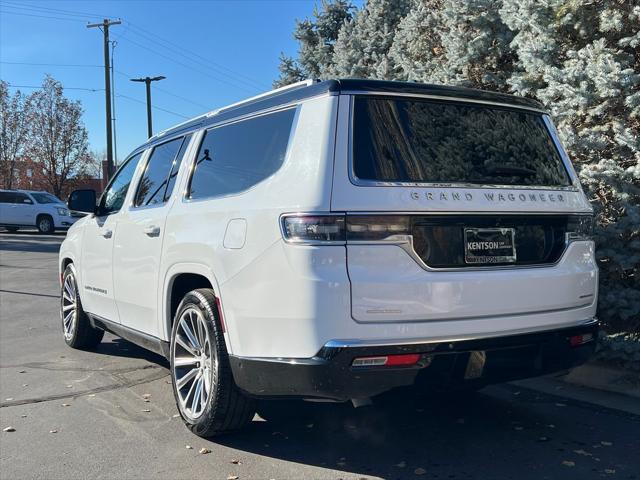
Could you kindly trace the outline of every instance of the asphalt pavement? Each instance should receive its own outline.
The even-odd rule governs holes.
[[[415,399],[399,394],[356,410],[347,404],[282,405],[280,418],[261,419],[258,415],[246,431],[210,440],[195,437],[177,416],[165,359],[108,334],[95,352],[72,351],[63,341],[58,310],[57,252],[63,235],[45,236],[32,233],[0,234],[0,430],[12,426],[16,431],[0,431],[0,479],[191,479],[371,479],[582,479],[601,478],[640,479],[640,432],[639,399],[572,386],[551,378],[489,387],[477,393]]]

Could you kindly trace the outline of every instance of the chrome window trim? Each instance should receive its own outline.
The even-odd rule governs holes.
[[[300,113],[300,102],[293,102],[285,105],[282,105],[218,123],[209,125],[196,131],[198,136],[194,135],[193,140],[197,142],[194,148],[195,150],[190,160],[187,179],[181,198],[181,203],[197,203],[217,199],[233,197],[247,193],[275,175],[284,167],[289,160],[289,155],[292,141],[296,131]],[[224,195],[216,195],[195,199],[189,198],[192,179],[195,172],[198,153],[208,131],[218,128],[267,115],[284,111],[290,109],[295,109],[294,116],[289,134],[283,162],[277,170],[257,183],[244,190]]]
[[[423,344],[450,343],[465,341],[505,337],[531,333],[551,332],[568,328],[583,326],[590,326],[598,324],[598,319],[595,317],[556,325],[552,329],[547,325],[537,328],[526,328],[511,330],[507,332],[489,332],[481,334],[471,334],[459,335],[454,337],[401,339],[374,339],[370,340],[352,339],[339,339],[331,340],[324,344],[324,348],[349,348],[366,347],[397,346]],[[533,315],[537,313],[528,312],[520,314],[489,315],[485,317],[463,318],[458,320],[473,320],[479,318],[487,318],[512,317]],[[579,309],[584,307],[573,307],[567,310]],[[441,319],[436,321],[451,321],[451,319]],[[420,322],[431,322],[432,320]],[[374,322],[377,324],[383,322]]]
[[[546,111],[499,103],[476,100],[470,100],[450,97],[401,93],[373,92],[346,92],[349,96],[349,103],[348,162],[348,174],[350,182],[355,186],[368,187],[412,187],[445,188],[490,189],[565,191],[577,192],[581,190],[576,185],[577,179],[573,168],[560,143],[554,128],[550,128],[551,123]],[[356,96],[371,96],[421,98],[450,101],[455,101],[463,103],[476,103],[543,113],[543,121],[552,139],[554,145],[559,154],[572,185],[568,186],[509,185],[493,184],[484,184],[457,182],[453,183],[429,182],[397,182],[370,180],[364,180],[357,177],[354,170],[353,143],[354,102]]]

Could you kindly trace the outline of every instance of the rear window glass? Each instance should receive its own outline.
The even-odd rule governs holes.
[[[354,101],[353,136],[353,170],[356,177],[362,180],[414,183],[463,183],[509,185],[569,186],[571,181],[540,113],[468,104],[402,99],[356,97]]]

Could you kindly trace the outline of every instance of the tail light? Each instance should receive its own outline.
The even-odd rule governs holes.
[[[410,220],[408,216],[401,216],[390,215],[386,216],[347,216],[347,242],[378,241],[388,240],[395,238],[399,235],[405,236],[411,234],[410,229]]]
[[[587,215],[571,215],[568,220],[567,225],[567,241],[592,240],[593,238],[594,219],[593,215],[589,214]]]
[[[282,231],[284,239],[288,242],[302,244],[344,244],[346,239],[345,230],[345,215],[287,215],[282,218]]]
[[[394,240],[401,236],[410,235],[410,220],[409,216],[385,215],[366,215],[362,216],[356,215],[333,214],[319,215],[297,214],[282,216],[282,231],[284,239],[288,242],[302,244],[333,244],[342,245],[353,242],[364,242]]]

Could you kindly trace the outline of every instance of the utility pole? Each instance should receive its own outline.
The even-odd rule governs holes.
[[[116,108],[115,99],[116,95],[115,90],[115,79],[114,75],[115,63],[114,50],[117,45],[117,41],[111,41],[111,85],[112,101],[112,105],[113,139],[113,143],[114,171],[118,165],[117,142],[116,113]]]
[[[104,54],[105,88],[106,122],[107,152],[107,166],[108,176],[111,177],[114,172],[113,150],[112,139],[111,97],[110,67],[109,52],[109,26],[121,24],[121,20],[114,20],[104,19],[102,23],[88,24],[86,28],[101,28],[104,38]]]
[[[152,124],[151,99],[151,82],[155,81],[159,81],[167,78],[163,76],[149,77],[148,76],[143,78],[131,79],[129,80],[136,82],[144,82],[146,85],[147,116],[148,130],[148,138],[152,137],[153,133]]]

